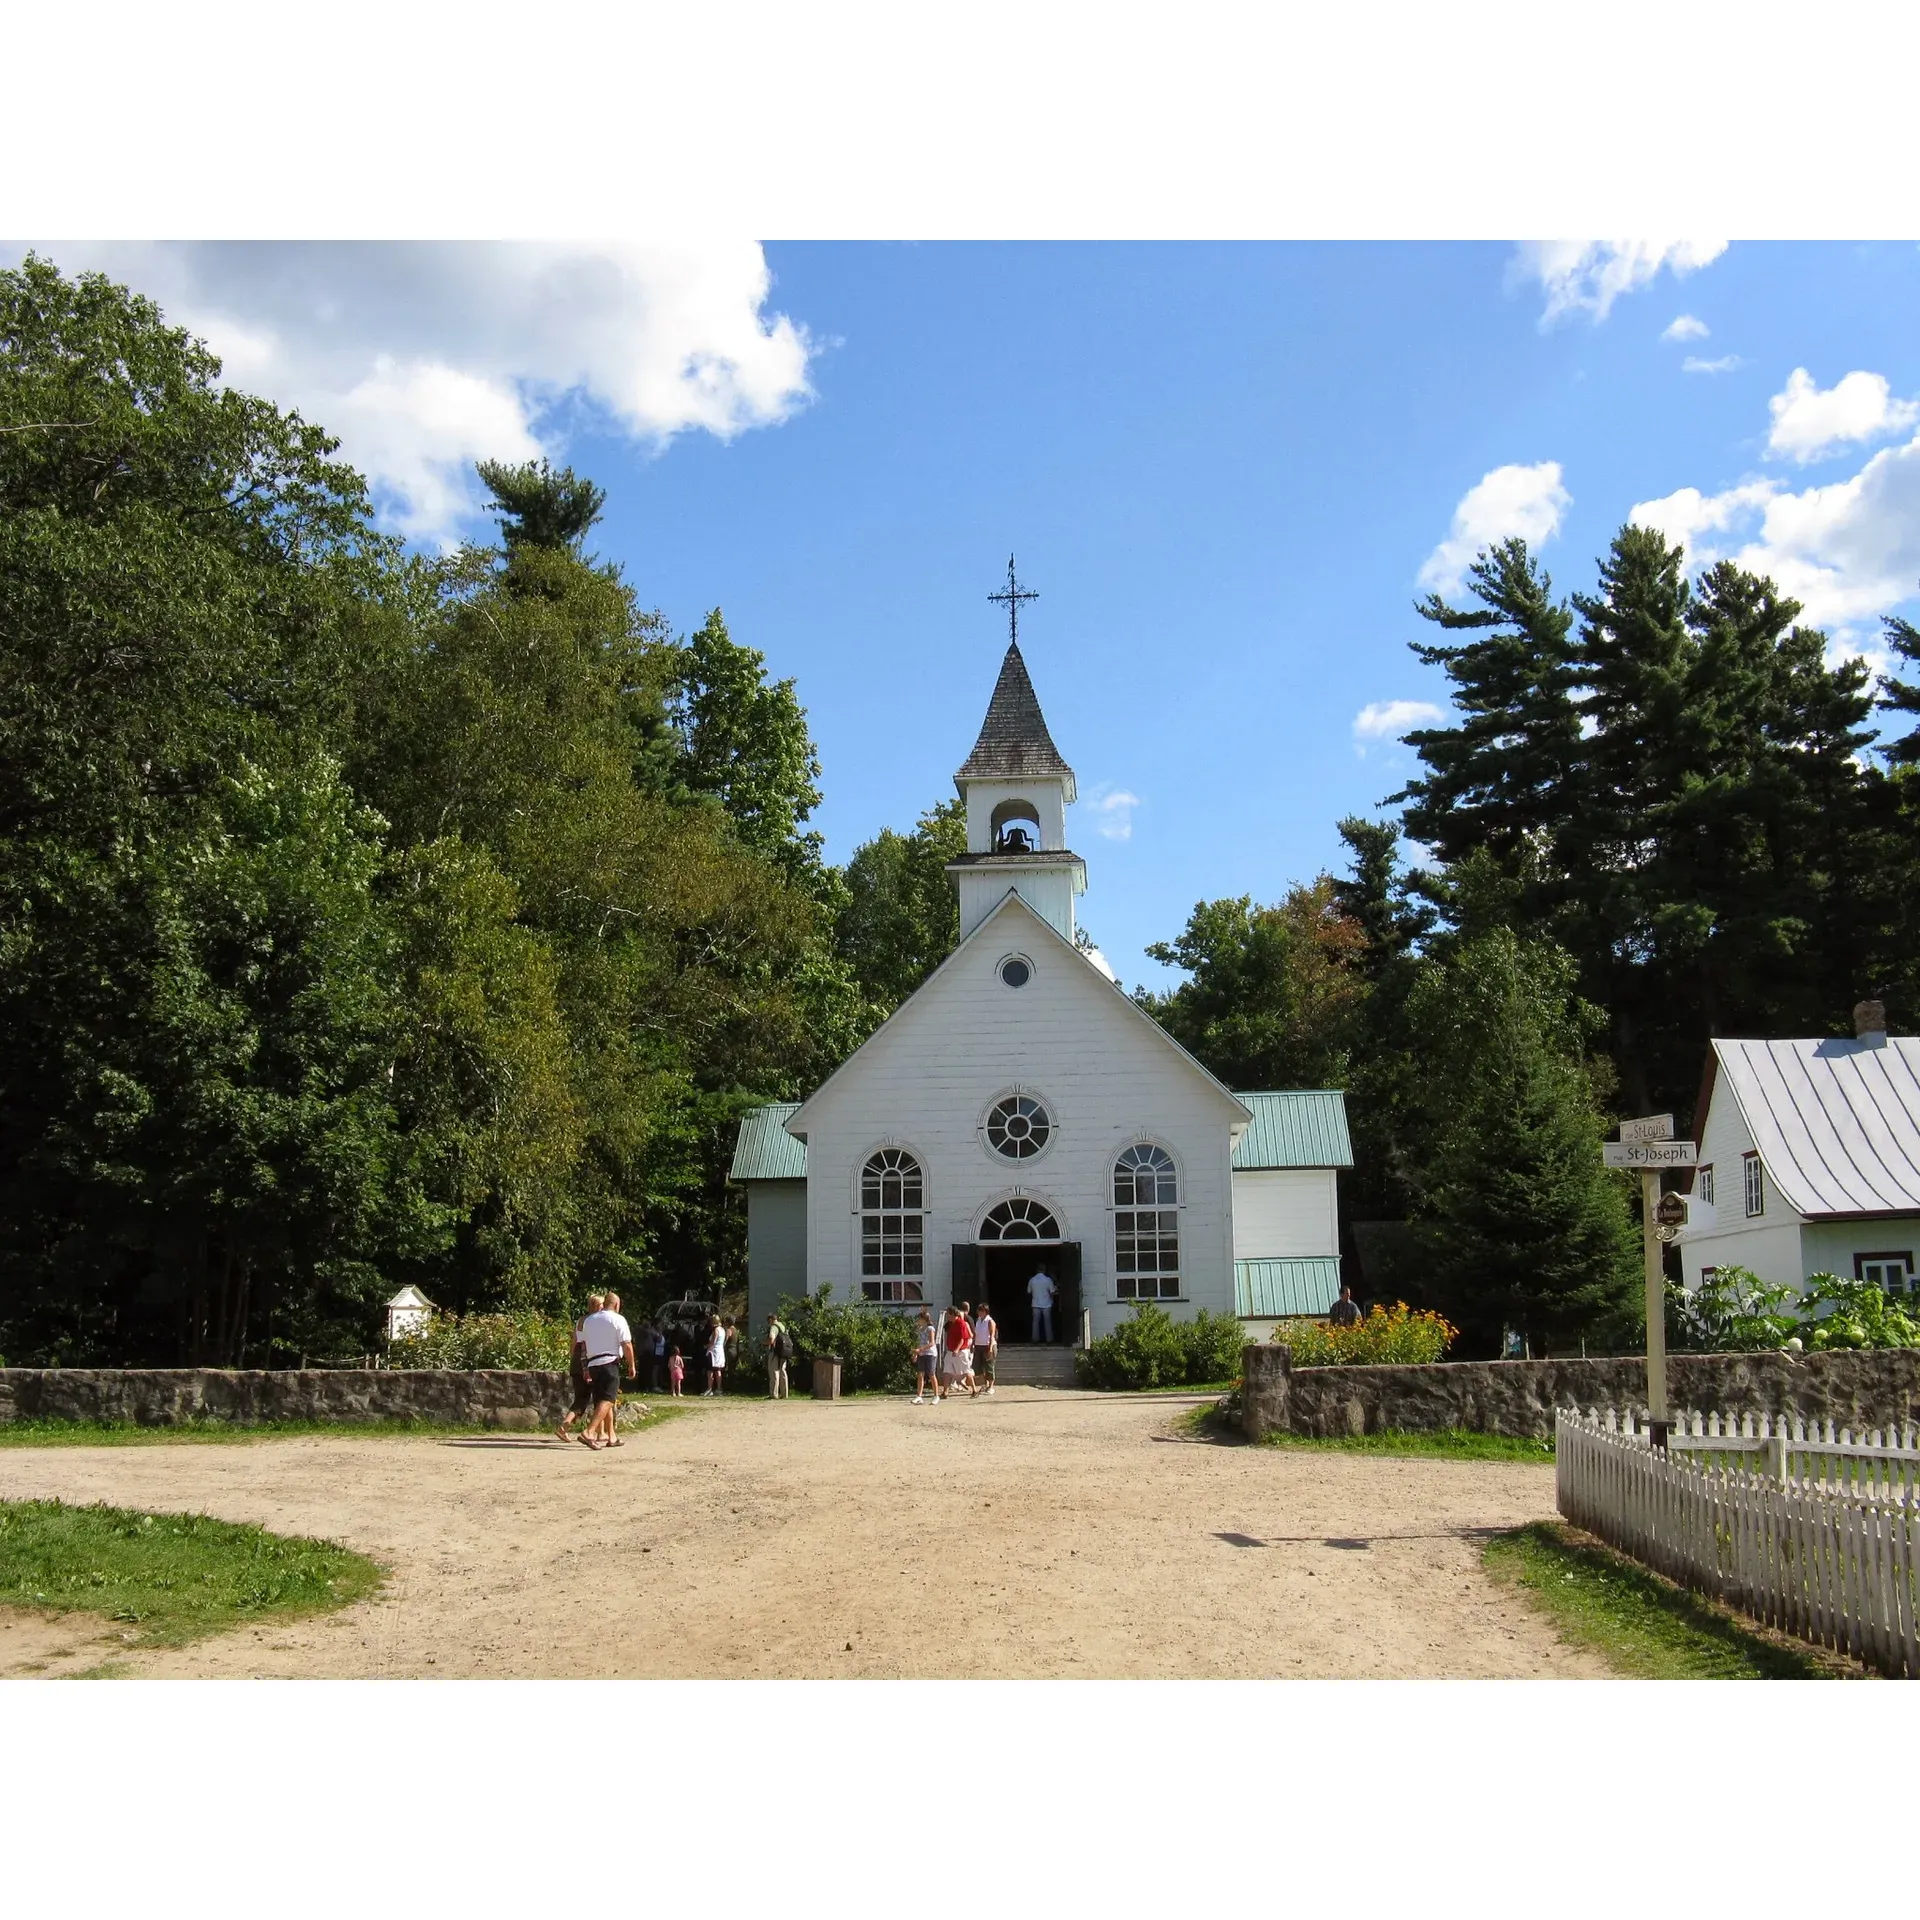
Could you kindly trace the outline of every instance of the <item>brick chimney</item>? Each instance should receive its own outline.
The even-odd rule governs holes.
[[[1887,1023],[1884,1003],[1875,997],[1858,1002],[1853,1010],[1857,1041],[1872,1048],[1885,1046],[1887,1035]]]

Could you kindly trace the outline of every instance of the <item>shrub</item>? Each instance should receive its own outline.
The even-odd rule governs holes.
[[[568,1367],[572,1343],[572,1322],[530,1311],[463,1316],[434,1314],[420,1331],[394,1339],[389,1346],[389,1364],[397,1368],[442,1370],[518,1369],[564,1371]]]
[[[1668,1286],[1668,1329],[1675,1345],[1698,1353],[1780,1349],[1796,1329],[1793,1316],[1779,1310],[1792,1296],[1792,1288],[1765,1283],[1745,1267],[1730,1264],[1706,1276],[1697,1289]]]
[[[1920,1320],[1901,1302],[1873,1281],[1841,1278],[1828,1272],[1811,1275],[1799,1302],[1803,1310],[1796,1329],[1808,1350],[1920,1347]]]
[[[1202,1312],[1190,1321],[1176,1323],[1156,1302],[1137,1302],[1129,1319],[1075,1356],[1078,1376],[1081,1385],[1108,1390],[1212,1383],[1237,1376],[1246,1334],[1235,1317]]]
[[[1439,1361],[1457,1335],[1457,1329],[1438,1312],[1410,1310],[1403,1301],[1389,1308],[1371,1307],[1360,1322],[1347,1327],[1334,1327],[1322,1320],[1301,1318],[1279,1321],[1271,1339],[1290,1348],[1293,1364],[1300,1367],[1365,1364],[1429,1364]]]
[[[835,1355],[842,1361],[842,1390],[907,1390],[913,1383],[914,1312],[833,1300],[831,1286],[823,1286],[811,1296],[782,1296],[776,1311],[794,1339],[796,1382],[804,1390],[806,1369],[817,1355]]]

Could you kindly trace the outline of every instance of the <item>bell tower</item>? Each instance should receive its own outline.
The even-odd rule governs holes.
[[[1009,644],[978,740],[953,778],[966,807],[967,852],[947,867],[958,887],[961,937],[968,935],[1011,888],[1065,938],[1074,939],[1076,896],[1085,891],[1085,863],[1065,845],[1065,809],[1076,797],[1075,776],[1051,739],[1017,640],[1019,603],[1038,596],[1018,586],[1010,557],[1007,589],[989,598],[1008,603],[1011,631]]]

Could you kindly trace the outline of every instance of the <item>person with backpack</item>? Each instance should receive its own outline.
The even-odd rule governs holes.
[[[775,1313],[770,1312],[767,1319],[766,1350],[770,1397],[776,1399],[788,1397],[788,1364],[794,1351],[791,1335]]]

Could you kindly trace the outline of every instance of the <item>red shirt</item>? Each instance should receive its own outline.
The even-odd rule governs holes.
[[[949,1319],[946,1335],[946,1345],[949,1351],[959,1351],[972,1344],[971,1328],[965,1317],[956,1315]]]

